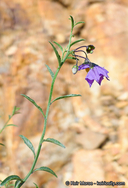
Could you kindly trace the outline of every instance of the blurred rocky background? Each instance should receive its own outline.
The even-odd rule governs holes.
[[[128,47],[128,0],[10,0],[0,0],[0,112],[1,116],[0,123],[0,128],[2,128],[14,106],[20,107],[20,114],[16,115],[10,122],[19,126],[6,128],[0,136],[0,142],[4,143],[6,147],[0,146],[0,179],[2,180],[9,175],[17,174],[23,179],[30,169],[33,159],[32,153],[23,142],[19,135],[21,134],[30,139],[36,149],[43,129],[44,120],[37,108],[19,94],[26,94],[37,102],[45,112],[51,83],[51,78],[45,64],[49,65],[54,73],[58,66],[56,57],[48,41],[55,41],[59,43],[64,47],[68,44],[71,24],[68,16],[72,15],[76,21],[84,21],[85,23],[75,27],[74,32],[75,36],[72,41],[83,37],[86,41],[75,45],[72,49],[78,47],[78,45],[86,45],[93,44],[96,48],[93,54],[89,54],[89,59],[93,62],[105,68],[109,71],[110,81],[104,79],[100,87],[95,81],[90,89],[85,79],[86,73],[84,70],[79,72],[75,75],[72,74],[72,67],[76,61],[66,61],[61,70],[56,81],[53,95],[53,99],[61,95],[69,94],[73,93],[82,95],[82,97],[64,99],[57,101],[51,105],[45,138],[51,137],[57,139],[67,147],[64,149],[51,143],[44,143],[42,147],[41,153],[36,167],[46,166],[54,170],[58,177],[56,178],[46,172],[36,172],[30,177],[23,187],[28,188],[35,188],[33,181],[41,188],[66,188],[65,181],[90,181],[94,182],[99,181],[117,181],[125,182],[125,187],[128,187]],[[104,188],[108,186],[95,186]]]

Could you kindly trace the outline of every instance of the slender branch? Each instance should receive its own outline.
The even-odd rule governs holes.
[[[81,48],[86,47],[88,46],[81,46],[77,48],[73,51],[75,51]]]
[[[79,57],[85,59],[86,61],[86,58],[82,56],[78,55],[75,54],[75,57]]]
[[[7,121],[3,127],[0,131],[0,133],[4,130],[8,123],[12,117],[12,115]]]
[[[88,58],[86,52],[83,50],[78,50],[76,51],[75,49],[74,53],[79,52],[85,52],[83,53],[87,56],[85,57]],[[76,55],[76,54],[75,53],[75,55]]]
[[[69,39],[69,43],[67,47],[67,49],[68,47],[67,52],[65,56],[62,60],[62,66],[63,64],[67,58],[72,52],[70,52],[70,48],[72,35],[73,29],[71,29],[70,38]],[[65,50],[65,52],[66,52],[66,51]],[[63,58],[63,55],[62,56]]]

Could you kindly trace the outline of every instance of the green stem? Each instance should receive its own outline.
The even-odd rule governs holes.
[[[70,52],[70,48],[72,35],[73,30],[71,28],[70,38],[69,39],[69,43],[67,47],[67,49],[68,47],[67,52],[64,58],[63,59],[64,53],[67,51],[65,50],[62,56],[62,66],[63,64],[69,55],[69,54],[73,52]]]
[[[0,133],[4,130],[7,125],[9,121],[12,117],[12,115],[7,121],[3,127],[0,131]]]
[[[47,119],[49,111],[51,101],[53,90],[54,85],[55,81],[56,78],[58,74],[61,67],[58,67],[56,72],[52,81],[50,92],[48,103],[46,113],[44,124],[44,128],[40,139],[39,145],[37,151],[37,153],[31,168],[29,172],[26,177],[25,177],[23,181],[25,182],[33,172],[34,169],[40,153],[42,144],[43,142],[44,136],[46,131]]]
[[[36,156],[33,163],[31,168],[29,172],[25,178],[23,179],[24,183],[25,183],[25,182],[34,171],[35,166],[39,156],[41,149],[41,148],[45,134],[46,130],[47,120],[50,106],[51,102],[52,95],[53,91],[54,84],[57,76],[61,67],[71,52],[70,51],[70,47],[72,35],[72,29],[71,32],[68,47],[67,45],[68,49],[67,52],[64,58],[64,54],[66,51],[63,52],[62,57],[62,61],[61,65],[57,68],[56,72],[52,81],[50,92],[49,97],[48,104],[47,106],[45,118],[43,131],[40,139],[39,145],[37,151]]]

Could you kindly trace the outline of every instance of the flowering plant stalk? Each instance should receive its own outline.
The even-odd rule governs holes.
[[[47,167],[43,166],[39,168],[35,168],[41,149],[43,142],[50,142],[54,144],[56,144],[64,148],[66,147],[63,144],[57,140],[53,138],[48,138],[44,139],[45,134],[46,130],[47,122],[49,111],[51,104],[57,100],[63,99],[64,98],[82,96],[79,94],[71,94],[55,98],[53,101],[51,100],[53,92],[54,84],[58,74],[62,66],[67,59],[75,59],[77,64],[73,66],[72,70],[73,74],[76,74],[76,72],[82,69],[86,69],[90,72],[91,71],[93,71],[93,75],[91,72],[86,79],[91,87],[91,85],[95,79],[100,85],[104,77],[105,76],[108,80],[108,74],[107,76],[108,71],[104,69],[93,63],[91,63],[87,56],[87,53],[92,53],[95,48],[93,45],[85,46],[81,46],[77,48],[74,50],[70,50],[70,49],[73,45],[82,41],[84,41],[84,39],[80,39],[73,42],[71,42],[71,40],[73,36],[73,30],[75,26],[85,22],[79,22],[75,23],[73,18],[74,17],[70,16],[71,24],[71,31],[69,39],[69,42],[66,48],[63,49],[63,47],[55,41],[54,44],[50,42],[51,45],[56,55],[58,62],[58,67],[55,73],[54,74],[52,70],[51,69],[47,64],[46,66],[52,78],[51,88],[50,90],[46,113],[44,113],[40,106],[37,105],[35,101],[28,96],[23,94],[20,94],[36,106],[37,108],[42,114],[44,118],[44,125],[41,137],[38,146],[37,152],[35,152],[33,145],[30,140],[25,137],[26,136],[20,135],[20,136],[23,140],[25,144],[29,147],[33,153],[34,157],[34,160],[30,170],[24,179],[21,179],[19,176],[15,175],[8,176],[6,179],[1,182],[0,186],[3,186],[8,187],[8,183],[12,180],[15,180],[14,188],[20,188],[27,180],[30,176],[30,175],[36,171],[46,171],[52,174],[56,177],[58,177],[57,176],[53,170]],[[79,66],[78,65],[78,58],[82,58],[85,60],[83,64]],[[60,56],[57,50],[54,45],[55,44],[59,47],[62,52],[62,56]],[[83,52],[85,56],[81,56],[76,53]],[[86,48],[86,52],[82,49],[82,48]],[[94,70],[96,65],[98,70]],[[37,188],[39,187],[34,183],[36,187]],[[97,73],[96,75],[94,74]]]
[[[12,126],[16,126],[17,128],[17,125],[13,124],[8,124],[11,119],[14,115],[20,113],[18,112],[20,108],[19,108],[15,106],[14,106],[11,116],[10,114],[6,123],[5,123],[3,127],[0,131],[0,135],[6,127]],[[4,144],[0,143],[1,146],[6,146]]]

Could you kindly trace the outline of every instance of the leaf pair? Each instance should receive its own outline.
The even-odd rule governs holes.
[[[35,101],[26,95],[24,94],[20,94],[23,96],[36,106],[43,115],[45,119],[45,115],[41,107],[37,105]],[[55,101],[61,99],[70,97],[74,97],[81,96],[80,94],[68,94],[70,95],[61,96],[54,99],[51,103],[51,104]],[[48,65],[46,65],[46,66],[49,71],[52,78],[55,76],[53,76],[54,74]],[[15,126],[17,125],[10,124],[7,126],[11,125]]]
[[[15,184],[15,188],[17,188],[21,187],[24,182],[19,176],[15,175],[10,175],[12,176],[9,176],[2,181],[0,185],[0,187],[5,186],[6,186],[6,183],[7,185],[10,181],[15,180],[16,180]],[[36,169],[32,172],[39,171],[45,171],[50,173],[56,177],[57,177],[57,176],[54,171],[47,167],[41,167]],[[36,186],[36,188],[38,188],[38,186],[34,183]]]
[[[30,148],[34,155],[34,159],[36,157],[35,153],[35,149],[34,149],[33,145],[30,140],[25,137],[26,136],[21,135],[20,136],[23,140],[26,145]],[[52,138],[46,138],[48,139],[44,139],[43,142],[50,142],[60,146],[64,148],[65,148],[65,146],[57,140]]]
[[[50,42],[49,42],[51,45],[56,55],[59,65],[60,67],[61,65],[61,58],[57,50],[54,45]],[[70,14],[70,18],[69,18],[71,21],[71,25],[72,23],[71,27],[71,31],[73,31],[74,26],[79,25],[77,24],[85,23],[82,21],[75,23],[73,18]],[[74,42],[70,44],[70,47],[75,44],[81,41],[84,41],[84,39],[80,39],[78,40],[77,40]],[[59,44],[56,42],[54,42],[60,49],[62,52],[63,54],[63,47]],[[50,75],[52,73],[52,76],[53,74],[51,71],[51,70],[49,71],[51,72]],[[49,69],[48,66],[47,68]],[[53,75],[52,77],[53,79]]]
[[[59,66],[61,66],[62,65],[61,60],[61,58],[57,50],[54,45],[50,42],[49,42],[52,46],[56,55],[56,56],[58,60]],[[84,41],[86,40],[84,39],[80,39],[78,40],[77,40],[71,43],[70,46],[70,47],[79,42]],[[51,76],[53,80],[54,74],[48,65],[46,65],[47,68],[51,75]],[[54,41],[55,45],[56,43],[57,45],[61,50],[63,54],[63,49],[61,45]],[[84,23],[82,22],[78,22],[77,24],[80,23]],[[73,24],[72,25],[73,27]],[[68,59],[68,58],[67,57],[67,59]],[[73,58],[72,57],[72,59],[73,59]]]
[[[34,155],[34,159],[36,157],[34,148],[30,140],[25,137],[26,136],[21,135],[20,136],[23,140],[26,145],[30,148]],[[65,146],[57,140],[52,138],[46,138],[48,139],[44,139],[43,142],[50,142],[60,146],[64,148],[65,148]],[[42,167],[35,169],[33,172],[41,170],[42,171],[46,171],[50,173],[56,177],[57,177],[57,176],[54,171],[47,167]],[[38,186],[34,183],[37,188]],[[21,181],[18,183],[23,183]]]
[[[69,18],[71,21],[72,25],[71,29],[73,30],[74,27],[79,24],[84,23],[86,22],[82,21],[75,23],[73,18],[70,14],[70,18]]]

